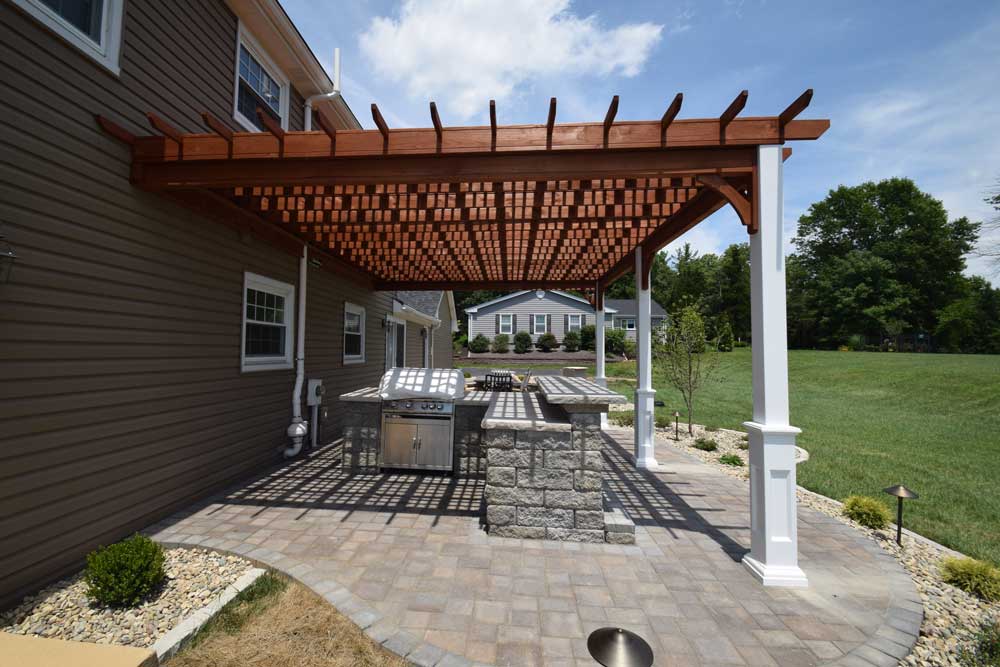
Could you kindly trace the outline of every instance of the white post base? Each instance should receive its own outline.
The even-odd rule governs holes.
[[[635,440],[635,464],[638,468],[657,469],[659,465],[655,457],[654,434],[655,423],[654,404],[655,390],[649,389],[636,389],[634,403],[635,407],[634,418]]]
[[[766,586],[804,587],[808,585],[807,577],[798,565],[797,536],[797,509],[795,457],[795,441],[800,429],[789,425],[767,425],[754,422],[744,422],[749,442],[751,534],[751,552],[744,557],[743,563],[754,576]]]
[[[607,412],[601,412],[601,429],[606,430],[609,424]],[[607,381],[605,377],[595,377],[594,382],[598,385],[605,388],[607,387]]]

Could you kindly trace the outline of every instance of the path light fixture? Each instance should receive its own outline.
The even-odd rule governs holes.
[[[653,663],[653,651],[647,642],[640,636],[623,628],[605,627],[594,631],[588,638],[587,643],[588,649],[592,657],[598,662],[606,667],[650,667]]]
[[[904,498],[909,499],[915,499],[919,498],[918,494],[902,485],[896,485],[884,489],[884,493],[897,497],[897,533],[896,538],[897,544],[901,546],[902,516],[903,518],[903,502]]]
[[[673,413],[673,415],[675,422],[675,441],[679,441],[679,420],[680,412],[675,410]]]

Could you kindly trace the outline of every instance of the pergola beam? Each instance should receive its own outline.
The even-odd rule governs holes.
[[[604,120],[603,131],[603,148],[608,148],[609,138],[610,131],[613,125],[619,106],[619,95],[614,95]]]
[[[660,143],[664,148],[667,144],[667,133],[669,126],[673,123],[681,108],[683,101],[683,93],[678,92],[660,120]]]
[[[593,287],[593,281],[578,280],[562,281],[555,280],[473,281],[397,281],[374,280],[373,288],[379,291],[402,290],[457,290],[468,291],[501,289],[506,290],[539,289],[562,290],[584,290]]]
[[[727,180],[715,174],[706,174],[698,177],[698,181],[704,185],[716,191],[726,199],[732,206],[749,234],[755,234],[758,230],[758,224],[750,201]]]
[[[742,90],[721,115],[719,119],[720,126],[719,131],[719,140],[720,144],[727,144],[727,128],[744,108],[748,98],[748,90]]]

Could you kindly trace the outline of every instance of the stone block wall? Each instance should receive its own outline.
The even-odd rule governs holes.
[[[487,525],[491,535],[522,538],[540,538],[586,542],[604,542],[606,538],[602,487],[603,483],[603,438],[600,431],[600,412],[570,413],[570,431],[521,431],[497,429],[485,431],[487,470],[486,489]]]
[[[342,415],[343,431],[342,457],[341,461],[342,469],[358,472],[377,472],[379,464],[381,407],[379,402],[345,402],[338,405]]]
[[[454,467],[453,472],[455,476],[486,476],[486,451],[483,445],[484,433],[482,426],[482,421],[489,406],[485,405],[455,405],[454,437]]]

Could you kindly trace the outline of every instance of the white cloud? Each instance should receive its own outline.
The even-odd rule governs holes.
[[[620,75],[637,76],[661,37],[665,26],[646,22],[623,24],[608,28],[601,25],[596,15],[581,17],[571,11],[570,0],[468,0],[462,3],[448,0],[405,0],[397,17],[376,17],[360,37],[360,49],[380,77],[403,86],[411,97],[421,100],[435,99],[452,116],[465,120],[484,113],[489,99],[506,100],[518,95],[537,78],[557,76],[571,77]],[[674,28],[684,30],[685,18]]]

